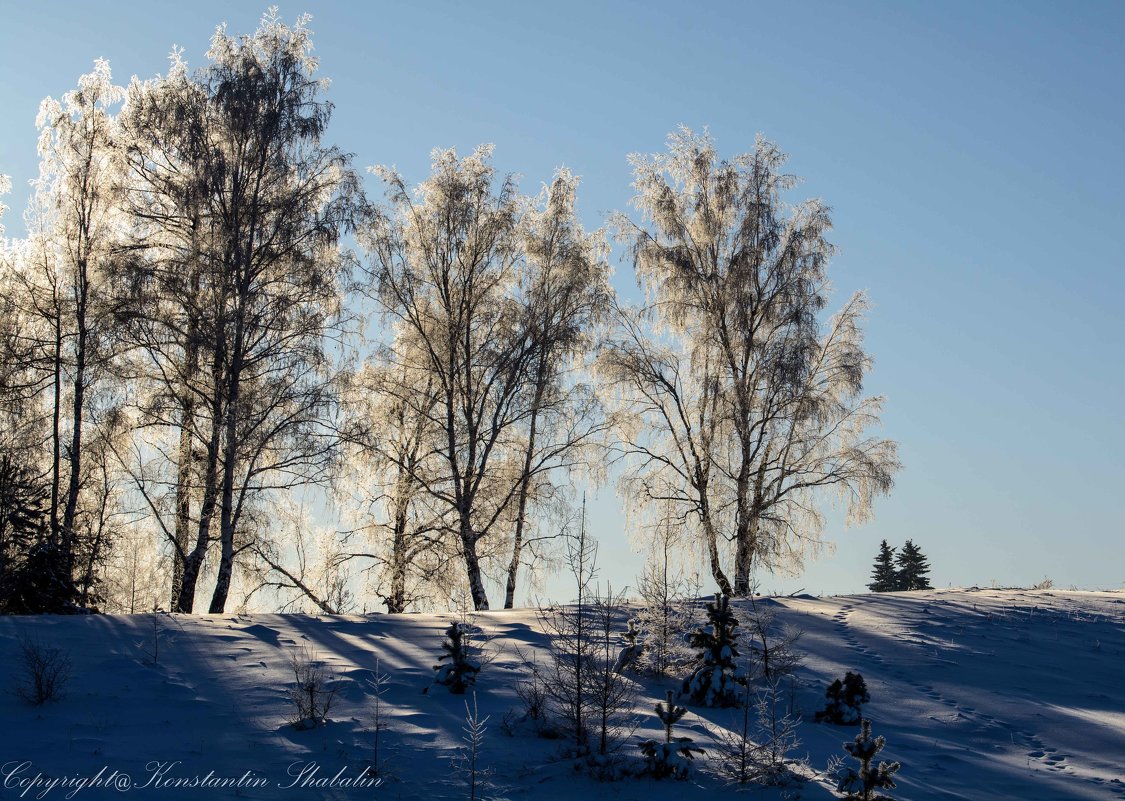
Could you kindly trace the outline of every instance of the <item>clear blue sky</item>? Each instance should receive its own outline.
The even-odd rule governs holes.
[[[329,139],[356,154],[356,165],[395,164],[414,182],[426,176],[430,148],[495,142],[497,167],[520,173],[529,192],[563,164],[584,177],[579,201],[588,226],[601,225],[605,211],[626,209],[630,193],[627,153],[661,150],[665,135],[679,124],[710,129],[725,155],[746,151],[761,131],[792,155],[791,169],[807,178],[798,194],[824,197],[833,207],[840,253],[832,267],[838,300],[866,287],[874,303],[867,339],[877,365],[869,389],[887,396],[884,433],[900,441],[904,468],[893,495],[879,504],[875,523],[847,531],[835,519],[827,533],[839,546],[796,579],[764,579],[765,589],[841,592],[862,590],[879,540],[916,540],[931,558],[935,586],[1033,582],[1050,575],[1061,586],[1116,588],[1125,584],[1125,255],[1125,45],[1125,3],[712,3],[696,9],[685,3],[336,3],[307,1],[280,7],[287,22],[307,9],[336,112]],[[225,19],[236,32],[250,32],[264,8],[252,3],[3,3],[0,14],[0,170],[13,176],[8,235],[19,235],[26,180],[36,173],[34,116],[41,97],[66,91],[98,56],[109,59],[119,82],[164,71],[171,44],[184,46],[189,63],[200,65],[213,27]],[[617,499],[609,489],[592,505],[593,527],[603,542],[603,573],[619,586],[632,581],[641,559],[628,556]],[[635,293],[629,264],[616,263],[618,290]]]

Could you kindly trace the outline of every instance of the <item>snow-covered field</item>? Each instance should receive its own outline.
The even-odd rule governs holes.
[[[14,681],[18,634],[28,631],[43,643],[62,645],[72,654],[73,674],[65,699],[33,708],[9,693],[0,697],[0,763],[5,763],[0,797],[107,798],[468,798],[463,782],[448,768],[462,738],[466,698],[429,685],[448,615],[318,617],[299,615],[135,616],[0,618],[0,653],[9,685]],[[766,599],[783,621],[804,630],[796,700],[804,714],[799,755],[808,757],[811,772],[821,771],[854,730],[811,722],[827,683],[850,669],[862,671],[873,699],[864,712],[888,742],[883,757],[902,761],[895,799],[1125,799],[1125,593],[972,589],[839,597]],[[718,797],[721,785],[705,759],[688,782],[637,780],[604,784],[575,773],[570,763],[557,758],[560,742],[502,731],[505,712],[519,706],[514,687],[545,644],[533,611],[481,613],[475,621],[491,638],[492,661],[485,665],[476,688],[481,713],[491,715],[480,763],[492,771],[485,797],[517,799],[657,799]],[[302,732],[288,724],[289,652],[301,645],[315,650],[344,681],[328,725]],[[370,762],[373,721],[369,683],[377,658],[390,679],[384,698],[387,727],[381,737],[385,780],[379,787],[301,787],[309,779],[355,779]],[[706,747],[714,727],[731,723],[730,711],[693,708],[676,729]],[[623,751],[635,756],[634,742],[660,732],[651,710],[668,685],[645,681],[637,707],[643,723]],[[240,778],[248,773],[265,786],[221,789],[171,789],[158,781],[201,776]],[[77,779],[99,774],[115,788],[25,786],[37,776]],[[799,789],[801,799],[828,799],[834,795],[815,779]],[[753,799],[798,798],[792,789],[751,790]],[[152,659],[155,620],[160,652]]]

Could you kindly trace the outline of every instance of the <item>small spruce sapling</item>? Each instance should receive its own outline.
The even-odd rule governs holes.
[[[439,657],[439,661],[449,660],[447,664],[438,664],[433,667],[437,672],[434,682],[448,687],[452,694],[464,694],[467,688],[474,684],[481,667],[480,663],[472,658],[470,645],[465,636],[468,628],[466,624],[454,621],[445,632],[446,639],[441,646],[444,653]]]
[[[458,751],[452,762],[452,767],[465,781],[469,801],[477,801],[481,796],[481,791],[486,788],[491,773],[490,769],[482,767],[480,763],[481,752],[484,744],[489,716],[480,716],[475,691],[472,695],[472,707],[465,701],[465,714],[462,739],[465,744]]]
[[[668,690],[666,703],[656,703],[655,713],[664,725],[665,737],[663,742],[653,739],[644,740],[639,746],[647,761],[646,772],[658,779],[666,778],[685,779],[689,773],[690,761],[694,759],[693,753],[704,754],[704,749],[692,745],[693,741],[691,737],[673,737],[673,727],[687,712],[687,708],[673,704],[673,690]]]
[[[708,624],[691,635],[690,645],[700,651],[700,665],[683,683],[682,694],[688,696],[692,702],[710,707],[733,707],[738,705],[740,696],[739,687],[745,683],[745,678],[738,674],[736,660],[739,655],[736,630],[740,623],[730,607],[730,597],[716,593],[714,602],[707,604]]]
[[[826,707],[815,715],[815,722],[826,722],[838,725],[853,725],[862,719],[862,704],[871,701],[864,679],[861,674],[848,671],[842,681],[837,679],[826,690]]]
[[[901,767],[899,762],[888,763],[881,760],[877,766],[872,764],[875,757],[884,747],[886,739],[882,736],[872,738],[870,721],[864,718],[861,722],[861,730],[852,742],[845,742],[842,747],[860,763],[858,772],[853,767],[841,768],[837,771],[837,790],[846,794],[845,801],[893,801],[891,797],[878,792],[884,789],[892,789],[896,787],[893,777]]]

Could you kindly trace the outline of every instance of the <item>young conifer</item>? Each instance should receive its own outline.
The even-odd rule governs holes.
[[[480,663],[472,658],[470,645],[465,641],[466,624],[454,621],[445,632],[446,639],[441,646],[444,652],[438,659],[443,662],[448,659],[448,664],[438,664],[433,667],[436,672],[435,682],[447,686],[452,694],[464,694],[466,689],[475,683],[475,679],[481,668]]]
[[[671,778],[682,779],[687,777],[689,769],[689,761],[694,759],[693,753],[704,753],[702,748],[692,746],[693,740],[689,737],[673,737],[673,726],[688,712],[685,707],[675,705],[672,690],[667,690],[666,703],[657,703],[654,710],[666,729],[663,742],[653,739],[644,740],[639,746],[648,763],[646,770],[656,778]]]
[[[739,704],[739,686],[745,684],[745,678],[738,674],[736,660],[739,655],[736,630],[740,623],[730,606],[730,597],[716,593],[715,601],[707,604],[708,624],[691,635],[690,645],[700,650],[700,665],[683,683],[682,694],[689,696],[692,702],[711,707],[733,707]]]
[[[880,549],[875,561],[872,573],[872,581],[867,585],[869,590],[879,593],[897,590],[897,574],[894,561],[895,553],[895,548],[889,546],[885,538],[880,545]]]
[[[928,561],[919,548],[911,540],[907,540],[896,558],[897,574],[897,590],[921,590],[932,589],[928,576],[930,569]]]
[[[859,771],[849,767],[841,770],[837,775],[837,789],[845,794],[845,801],[893,801],[890,797],[878,792],[883,789],[892,789],[896,787],[893,777],[901,767],[899,762],[889,763],[881,761],[877,765],[873,765],[874,757],[884,748],[885,740],[882,736],[872,738],[870,720],[862,719],[860,732],[853,741],[844,743],[844,749],[860,763]]]

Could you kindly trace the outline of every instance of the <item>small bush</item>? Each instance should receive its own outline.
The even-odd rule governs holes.
[[[537,671],[533,671],[531,679],[526,681],[519,682],[515,687],[516,693],[523,706],[523,719],[540,722],[546,720],[547,716],[548,702],[547,692]]]
[[[295,680],[295,686],[289,689],[288,696],[294,708],[294,716],[291,722],[298,729],[315,728],[326,721],[339,687],[319,659],[317,654],[306,647],[301,647],[291,654],[290,664]]]
[[[15,690],[16,694],[27,703],[37,706],[61,698],[70,677],[71,663],[68,653],[60,648],[43,644],[36,638],[23,634],[18,641],[20,650],[18,661],[22,674]]]
[[[826,722],[838,725],[853,725],[860,722],[862,715],[861,705],[871,700],[864,680],[861,674],[848,671],[842,681],[837,679],[828,687],[825,694],[827,699],[825,709],[817,712],[815,716],[815,722]]]

